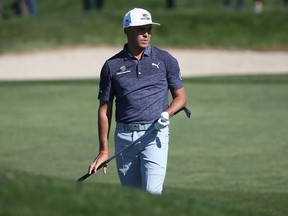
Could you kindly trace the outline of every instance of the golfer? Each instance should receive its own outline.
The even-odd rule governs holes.
[[[145,134],[147,130],[156,129],[133,146],[122,153],[116,159],[116,163],[120,181],[123,186],[139,188],[154,194],[161,194],[166,172],[168,153],[169,131],[169,118],[176,112],[184,107],[186,103],[186,99],[184,87],[177,60],[167,52],[150,45],[152,26],[161,24],[152,22],[151,14],[146,10],[138,8],[134,8],[125,14],[123,21],[123,26],[124,32],[127,37],[127,42],[124,46],[123,50],[106,61],[103,66],[101,72],[98,98],[100,102],[98,112],[99,153],[89,167],[89,174],[96,172],[99,165],[108,159],[108,140],[113,110],[113,102],[115,99],[116,127],[114,136],[115,142],[115,152],[117,153],[134,141]],[[168,102],[169,92],[171,93],[172,101]],[[103,172],[106,173],[108,167],[104,165]]]

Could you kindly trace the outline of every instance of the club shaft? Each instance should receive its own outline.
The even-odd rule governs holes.
[[[100,169],[108,163],[119,155],[124,152],[128,149],[135,145],[135,144],[139,142],[139,140],[144,138],[150,134],[155,130],[157,130],[154,127],[153,128],[149,130],[143,135],[134,141],[126,147],[124,148],[120,151],[109,158],[104,162],[97,167],[97,172]],[[88,174],[90,173],[86,173],[86,174],[82,176],[82,177],[77,180],[77,181],[81,182],[83,181],[91,175],[95,173]]]
[[[109,158],[104,162],[97,167],[97,171],[107,164],[112,160],[125,151],[133,146],[137,143],[142,139],[149,135],[150,134],[154,131],[156,130],[152,125],[151,129],[145,132],[146,133],[134,141],[126,147]],[[185,107],[175,113],[174,115],[178,114],[179,112],[183,110],[188,118],[190,118],[191,114],[191,111]],[[88,174],[90,173],[87,173],[81,177],[76,181],[81,182],[83,181],[93,174],[95,173]]]

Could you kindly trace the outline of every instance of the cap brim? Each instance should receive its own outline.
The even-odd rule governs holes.
[[[161,24],[159,23],[152,22],[153,25],[156,25],[161,26]]]
[[[134,27],[148,25],[154,25],[161,26],[161,24],[159,23],[151,22],[153,23],[140,24],[132,25],[125,27],[123,27],[123,29],[131,27]]]

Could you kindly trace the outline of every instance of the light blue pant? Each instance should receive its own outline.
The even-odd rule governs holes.
[[[165,179],[168,155],[169,129],[167,126],[166,128],[159,131],[155,130],[149,135],[142,139],[132,147],[125,151],[116,158],[116,164],[120,181],[123,186],[134,187],[139,188],[154,194],[161,194],[163,188],[163,184]],[[124,124],[118,123],[115,132],[115,149],[116,153],[120,151],[124,148],[143,135],[147,131],[143,130],[139,130],[128,127]]]

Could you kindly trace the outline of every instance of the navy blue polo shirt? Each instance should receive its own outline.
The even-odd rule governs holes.
[[[161,113],[167,109],[169,105],[168,96],[169,90],[176,90],[183,87],[183,83],[178,63],[174,57],[165,51],[150,45],[146,48],[142,57],[139,61],[128,52],[127,43],[120,52],[106,61],[102,68],[100,78],[100,83],[98,99],[106,102],[115,100],[116,106],[116,121],[123,123],[151,123],[160,117]]]

